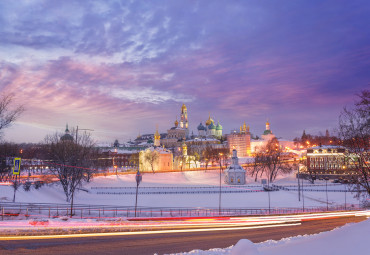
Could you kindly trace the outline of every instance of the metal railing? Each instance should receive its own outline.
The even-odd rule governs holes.
[[[64,218],[69,217],[83,219],[121,219],[123,218],[134,219],[135,209],[132,205],[124,207],[120,206],[98,205],[86,205],[78,204],[74,205],[71,217],[71,209],[69,204],[25,203],[18,203],[2,202],[0,205],[0,220],[16,220],[23,219],[46,218]],[[263,215],[278,214],[284,214],[307,213],[331,211],[350,210],[356,210],[360,209],[358,205],[344,206],[330,206],[327,211],[327,207],[307,207],[302,210],[302,208],[290,208],[292,207],[278,208],[224,208],[219,211],[219,208],[200,208],[192,207],[188,208],[178,207],[137,207],[137,218],[160,217],[206,217],[229,216]]]

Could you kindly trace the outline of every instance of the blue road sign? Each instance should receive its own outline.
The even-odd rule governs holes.
[[[13,175],[19,175],[20,173],[21,158],[14,158],[14,162]]]

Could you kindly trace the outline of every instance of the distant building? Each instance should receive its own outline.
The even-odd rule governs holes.
[[[158,131],[158,128],[157,128],[155,133],[154,136],[154,146],[156,147],[160,146],[160,139],[161,137]]]
[[[350,155],[345,147],[340,146],[328,145],[324,145],[322,146],[318,146],[307,149],[307,156],[306,167],[299,168],[302,174],[309,174],[314,177],[318,178],[341,179],[349,179],[356,176],[356,172],[351,164],[349,164],[349,160],[346,158]]]
[[[239,134],[236,130],[227,135],[227,140],[230,152],[230,154],[232,154],[234,149],[238,151],[240,157],[245,157],[250,156],[251,152],[251,135],[249,130],[244,121],[244,124],[240,127],[240,131]]]
[[[62,136],[61,136],[60,140],[63,141],[72,141],[74,140],[72,135],[71,135],[69,130],[68,128],[68,124],[66,124],[65,134]]]
[[[225,171],[225,178],[224,176],[225,183],[232,185],[244,185],[246,181],[245,178],[246,171],[245,171],[243,167],[239,165],[238,161],[237,150],[234,149],[232,152],[232,163]]]
[[[173,156],[172,152],[162,147],[151,147],[139,152],[139,165],[140,171],[145,172],[163,170],[173,170]]]
[[[197,128],[198,132],[198,136],[199,138],[210,137],[214,137],[218,138],[218,139],[222,137],[222,132],[223,128],[221,124],[218,122],[216,126],[215,123],[209,114],[209,118],[206,120],[205,125],[204,127],[201,121]]]
[[[275,136],[270,129],[270,124],[268,120],[266,123],[266,128],[262,135],[261,135],[263,140],[270,140],[275,137]]]
[[[200,167],[200,162],[197,160],[196,160],[195,156],[189,155],[187,153],[188,148],[184,140],[181,147],[181,155],[176,156],[174,159],[174,169],[178,169],[182,170],[196,168]]]
[[[275,136],[270,129],[270,125],[269,121],[267,121],[265,131],[262,133],[261,138],[262,139],[253,139],[251,142],[251,152],[254,153],[256,152],[267,144],[267,142],[274,138],[275,138]]]
[[[181,108],[180,121],[179,123],[177,119],[174,123],[174,127],[170,128],[167,132],[167,136],[160,141],[162,145],[163,145],[167,148],[179,146],[179,145],[183,140],[188,138],[189,137],[189,133],[188,124],[189,126],[188,119],[187,108],[184,103]]]

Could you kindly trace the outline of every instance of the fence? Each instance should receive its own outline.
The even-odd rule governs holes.
[[[138,190],[138,194],[152,195],[156,195],[161,194],[161,195],[172,194],[211,194],[220,192],[219,186],[210,186],[206,187],[140,187]],[[101,194],[108,195],[129,195],[136,194],[136,187],[91,187],[92,190],[96,191],[96,194],[103,195]],[[264,191],[261,186],[250,186],[240,187],[224,186],[220,189],[222,193],[239,193],[258,192],[262,192]],[[249,189],[253,187],[255,189]]]
[[[311,189],[304,187],[303,189],[301,186],[300,190],[306,191],[317,192],[354,192],[348,189],[339,189],[335,190],[331,189]],[[272,184],[272,186],[278,188],[276,189],[280,189],[288,191],[298,191],[298,187],[296,186],[281,186]],[[360,190],[358,191],[354,191],[357,192],[366,192],[366,190]],[[296,187],[294,188],[289,188],[291,187]]]
[[[179,207],[175,208],[163,207],[138,207],[136,214],[139,219],[144,217],[205,217],[228,216],[264,215],[275,214],[290,214],[306,212],[319,212],[328,211],[351,210],[358,210],[359,206],[345,207],[347,206],[328,207],[317,207],[297,208],[224,208],[219,211],[219,208],[183,208]],[[42,218],[59,218],[66,219],[66,217],[71,217],[71,209],[69,204],[35,204],[2,202],[0,204],[1,220],[10,220]],[[133,219],[135,215],[135,207],[125,207],[89,205],[83,205],[77,204],[73,206],[72,214],[72,218],[86,219],[115,220],[123,218]]]

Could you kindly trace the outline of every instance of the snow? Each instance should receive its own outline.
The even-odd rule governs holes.
[[[206,251],[196,250],[186,253],[178,253],[182,255],[218,255],[222,254],[235,255],[308,255],[328,255],[332,254],[339,255],[347,255],[351,254],[362,255],[368,255],[370,252],[369,244],[370,240],[369,229],[370,231],[370,219],[359,223],[352,224],[348,224],[340,228],[330,231],[312,235],[299,236],[281,239],[280,241],[269,240],[261,243],[254,244],[250,241],[246,239],[242,239],[234,246],[223,249],[216,248]]]
[[[231,249],[230,254],[231,255],[239,255],[243,254],[252,255],[257,255],[261,254],[259,253],[257,248],[254,244],[254,243],[247,239],[242,239],[237,242],[237,244]]]
[[[118,206],[133,206],[135,203],[135,194],[98,194],[109,191],[110,187],[136,187],[135,175],[113,175],[105,177],[103,176],[94,178],[92,182],[85,184],[83,188],[87,191],[80,191],[76,193],[75,200],[75,204],[107,205]],[[219,183],[219,171],[215,170],[210,170],[206,171],[197,171],[165,173],[143,173],[143,180],[139,187],[139,192],[141,187],[155,187],[156,190],[165,191],[170,189],[170,187],[187,187],[197,191],[197,187],[218,187]],[[155,207],[218,207],[218,193],[203,194],[201,193],[193,194],[140,194],[138,200],[138,206]],[[227,188],[228,185],[223,183],[224,178],[222,175],[222,185],[225,190],[235,189],[249,191],[244,193],[223,193],[221,203],[223,208],[264,208],[268,207],[268,192],[261,192],[261,184],[248,176],[246,180],[247,184],[236,187],[231,187]],[[65,203],[65,196],[60,185],[56,183],[43,186],[37,190],[33,188],[28,192],[24,191],[22,187],[17,191],[16,198],[16,202],[35,203]],[[313,185],[309,186],[307,181],[304,185],[305,189],[322,190],[320,191],[304,191],[304,197],[305,207],[326,207],[325,181],[318,181]],[[357,207],[359,202],[354,196],[355,193],[333,192],[347,187],[345,185],[328,183],[328,196],[329,206],[334,206],[343,205],[346,199],[347,207]],[[298,193],[293,187],[288,186],[294,190],[282,190],[270,192],[271,202],[271,207],[302,207],[303,201],[298,202]],[[9,186],[0,186],[0,201],[8,202],[12,201],[13,195],[13,189]],[[293,175],[282,177],[273,184],[280,185],[297,185],[297,181]],[[110,189],[113,193],[121,190]]]

